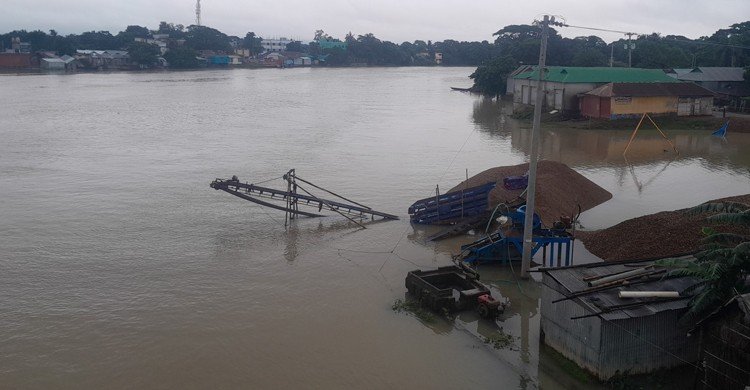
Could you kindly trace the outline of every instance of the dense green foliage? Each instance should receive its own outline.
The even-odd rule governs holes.
[[[693,40],[680,36],[642,35],[633,40],[637,49],[632,51],[632,66],[642,68],[687,68],[695,66],[750,66],[750,50],[723,45],[750,46],[750,21],[733,25],[726,29],[721,29],[709,37]],[[627,40],[624,38],[609,44],[596,36],[586,36],[571,38],[561,37],[556,30],[551,28],[549,32],[547,55],[547,64],[554,66],[608,66],[611,60],[613,66],[628,66]],[[495,49],[500,55],[508,57],[518,65],[525,64],[537,64],[540,47],[540,30],[537,26],[527,25],[510,25],[496,32]],[[472,77],[475,81],[474,88],[492,95],[497,83],[489,79]],[[501,74],[502,68],[495,68],[494,73]],[[484,66],[494,66],[488,63]]]
[[[672,269],[669,274],[679,276],[688,276],[698,278],[699,282],[689,289],[697,292],[690,302],[690,309],[683,320],[690,324],[716,309],[736,295],[745,293],[750,291],[746,281],[750,275],[750,236],[733,233],[720,233],[711,228],[704,228],[706,249],[695,255],[695,260],[681,259],[668,259],[657,261],[656,264]],[[690,213],[716,212],[720,213],[706,218],[709,223],[740,226],[750,229],[750,206],[741,203],[724,202],[706,204],[690,209]]]
[[[215,29],[204,26],[191,25],[187,29],[185,36],[185,44],[189,47],[195,50],[211,50],[229,52],[232,50],[228,36]]]
[[[254,32],[248,32],[244,38],[242,42],[242,48],[249,49],[251,53],[256,54],[260,53],[262,50],[261,42],[261,38],[257,37]]]
[[[186,69],[199,67],[202,63],[196,58],[198,54],[195,50],[184,47],[176,47],[178,48],[171,49],[166,53],[164,55],[165,60],[168,62],[170,67],[175,68]]]
[[[442,53],[442,64],[448,66],[479,66],[492,67],[502,63],[498,69],[477,69],[477,77],[488,71],[508,70],[506,64],[535,64],[538,60],[540,40],[538,27],[531,25],[509,25],[494,33],[495,41],[463,42],[452,40],[436,42],[418,40],[399,44],[381,40],[372,34],[346,35],[347,48],[322,49],[315,41],[308,45],[294,42],[290,50],[325,56],[324,64],[336,66],[359,65],[384,66],[424,66],[436,64],[435,53]],[[161,21],[157,30],[151,31],[143,26],[129,26],[115,36],[106,31],[96,31],[60,36],[53,30],[48,34],[42,31],[14,31],[0,35],[0,48],[10,47],[11,37],[20,37],[22,41],[31,43],[33,51],[48,50],[70,55],[77,49],[126,49],[136,37],[149,38],[155,33],[168,34],[174,41],[183,40],[186,47],[195,50],[231,51],[233,39],[256,55],[261,51],[260,38],[250,31],[244,38],[233,38],[211,27],[191,25],[187,27]],[[692,40],[679,36],[642,35],[634,39],[636,48],[632,53],[632,66],[648,68],[684,68],[694,66],[750,66],[750,50],[725,45],[750,47],[750,22],[742,22],[717,31],[710,36]],[[595,36],[564,38],[554,29],[550,29],[547,61],[548,65],[589,66],[607,66],[612,58],[614,66],[627,66],[628,56],[624,38],[610,44]],[[335,40],[321,29],[315,32],[315,39]],[[478,86],[481,90],[496,90],[498,86]],[[170,50],[177,44],[171,43]]]
[[[475,85],[481,86],[481,92],[488,95],[500,95],[504,93],[506,89],[506,85],[507,75],[515,69],[517,65],[511,56],[503,56],[490,61],[478,67],[469,77],[474,80]]]
[[[128,47],[128,53],[131,60],[136,63],[140,65],[144,65],[148,66],[153,64],[157,62],[157,59],[160,53],[159,47],[155,45],[142,42],[132,42]]]

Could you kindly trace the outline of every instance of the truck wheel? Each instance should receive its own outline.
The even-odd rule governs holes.
[[[479,304],[477,308],[478,314],[483,318],[489,318],[490,314],[490,310],[488,306],[486,304],[482,303],[483,304]]]

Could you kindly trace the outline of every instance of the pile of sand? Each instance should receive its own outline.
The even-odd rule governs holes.
[[[670,257],[695,253],[700,250],[703,227],[710,226],[718,231],[742,234],[747,234],[747,230],[740,227],[716,226],[710,225],[705,219],[713,213],[693,214],[688,214],[683,210],[661,212],[628,220],[609,228],[591,232],[577,232],[576,236],[582,240],[588,251],[606,261],[637,260]],[[750,194],[719,199],[709,202],[730,201],[750,204]]]
[[[561,216],[569,216],[577,211],[577,205],[581,206],[582,211],[590,209],[612,198],[610,193],[564,164],[552,161],[543,160],[538,162],[536,192],[536,213],[540,215],[544,223],[549,226]],[[528,171],[528,163],[519,165],[491,168],[474,176],[454,187],[449,191],[458,191],[462,189],[481,185],[488,182],[495,181],[498,185],[489,193],[489,204],[492,209],[498,204],[503,203],[513,206],[522,204],[526,198],[518,198],[524,190],[506,190],[503,185],[503,178],[510,176],[522,176]]]

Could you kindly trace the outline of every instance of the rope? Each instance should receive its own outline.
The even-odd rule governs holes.
[[[255,183],[251,183],[251,185],[263,184],[264,183],[283,178],[283,176],[278,176],[280,177],[274,177],[276,178],[269,179]]]
[[[469,140],[476,130],[475,127],[469,134],[459,149],[454,155],[451,161],[438,180],[438,182],[442,181],[444,177],[452,166],[458,156],[463,150]],[[395,251],[400,243],[401,242],[411,226],[410,223],[403,231],[400,236],[396,243],[391,250],[389,254],[379,268],[378,273],[380,273],[391,257],[390,253],[391,254],[395,254]]]

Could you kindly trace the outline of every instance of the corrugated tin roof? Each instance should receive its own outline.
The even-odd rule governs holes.
[[[41,61],[52,63],[65,63],[65,61],[59,58],[42,58]]]
[[[650,298],[635,298],[621,299],[618,295],[621,290],[634,291],[682,291],[698,282],[695,278],[680,277],[650,281],[636,284],[631,284],[625,287],[621,286],[587,294],[574,299],[589,309],[591,313],[599,313],[604,320],[615,320],[642,317],[652,315],[665,310],[678,310],[686,308],[691,295],[678,300],[661,300]],[[566,296],[589,289],[588,282],[584,278],[597,276],[610,275],[652,265],[654,261],[641,261],[639,262],[600,263],[544,270],[544,272],[560,284],[567,291],[560,291]],[[624,309],[620,309],[621,305],[635,304]]]
[[[546,81],[566,83],[596,83],[619,82],[678,82],[678,80],[668,76],[663,70],[657,69],[624,68],[606,67],[567,67],[551,66],[547,68],[545,79]],[[538,67],[534,66],[532,70],[519,73],[512,78],[516,79],[526,79],[535,80],[538,76]]]
[[[691,69],[675,69],[678,79],[688,81],[744,81],[744,69],[736,67],[698,67]]]
[[[609,83],[585,93],[587,95],[591,95],[603,97],[640,97],[663,96],[694,97],[698,97],[713,96],[713,93],[709,90],[691,82],[670,82],[668,83],[659,82],[655,83]]]

